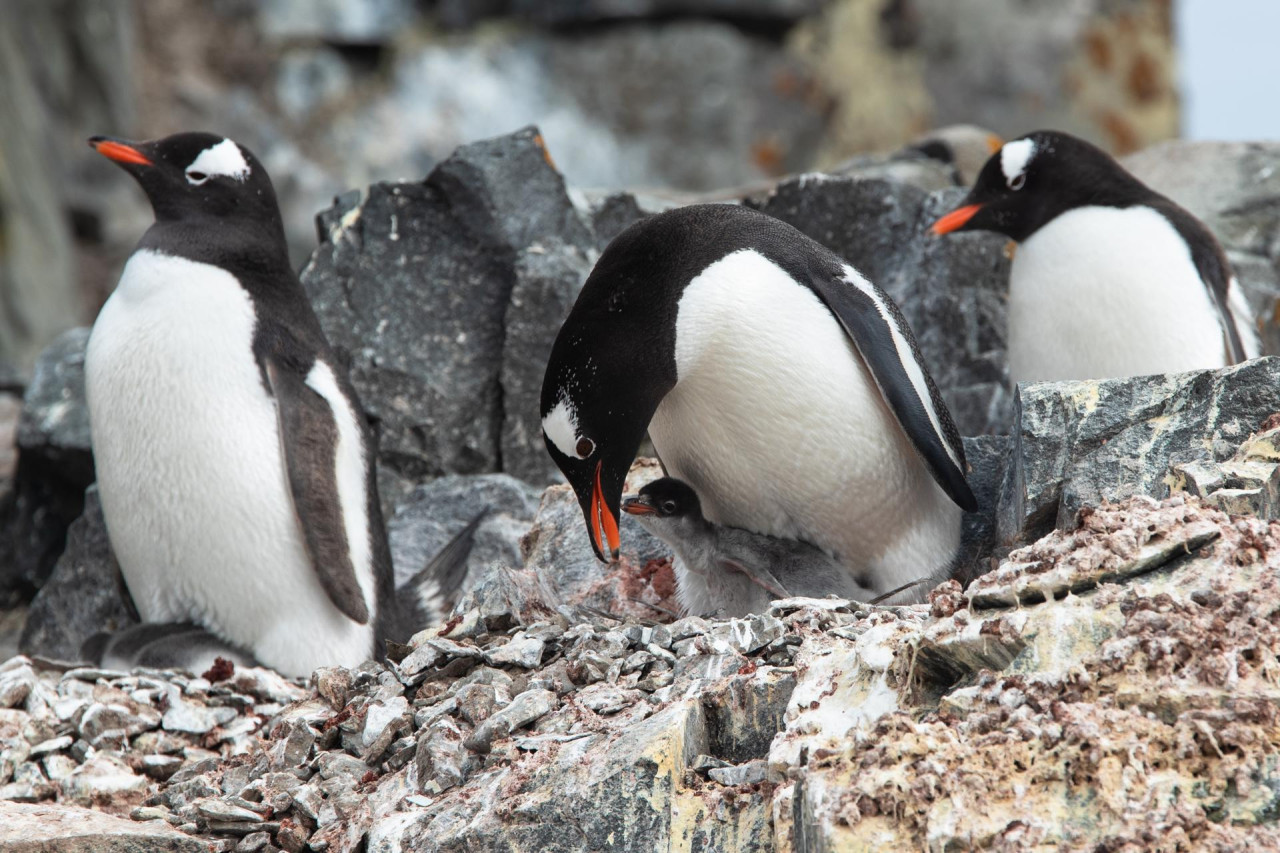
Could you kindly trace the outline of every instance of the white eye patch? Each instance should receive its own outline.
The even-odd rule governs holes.
[[[576,413],[569,401],[563,395],[550,412],[542,418],[542,430],[560,452],[571,458],[582,459],[589,455],[594,449],[594,443],[578,434]],[[580,449],[588,452],[581,454]]]
[[[1008,142],[1001,148],[1001,169],[1009,186],[1014,189],[1020,188],[1025,180],[1025,174],[1026,168],[1036,151],[1035,142],[1029,138]]]
[[[217,176],[228,177],[238,181],[245,181],[250,173],[250,167],[238,145],[230,139],[226,139],[202,151],[186,170],[186,176],[189,183],[197,186],[206,182],[209,178]]]

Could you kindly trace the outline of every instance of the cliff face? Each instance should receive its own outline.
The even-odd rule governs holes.
[[[47,836],[116,838],[129,815],[139,844],[185,851],[195,839],[221,850],[505,850],[1222,849],[1279,842],[1275,667],[1280,495],[1280,359],[1265,358],[1224,370],[1107,381],[1006,386],[1002,300],[1008,268],[1000,239],[981,234],[936,241],[925,229],[961,196],[949,168],[913,154],[856,160],[835,173],[792,177],[740,200],[793,223],[864,269],[899,301],[963,430],[980,510],[966,517],[962,579],[933,591],[929,605],[885,609],[836,600],[787,600],[748,620],[672,619],[673,575],[662,544],[626,523],[621,561],[605,567],[592,556],[573,495],[555,484],[538,435],[536,394],[549,345],[598,252],[621,228],[663,203],[644,196],[568,193],[538,132],[529,130],[463,147],[421,183],[379,185],[319,215],[320,244],[302,275],[328,333],[350,364],[368,414],[380,424],[379,470],[399,573],[404,577],[487,505],[463,597],[447,622],[396,648],[390,663],[319,671],[304,685],[262,670],[118,673],[50,664],[73,656],[84,636],[131,620],[95,498],[79,375],[85,334],[72,331],[44,354],[26,391],[14,484],[0,489],[9,541],[33,543],[16,583],[42,585],[23,633],[23,656],[0,664],[0,842],[42,825]],[[1280,236],[1266,146],[1174,146],[1138,155],[1151,180],[1197,212],[1218,232],[1269,334]],[[1189,158],[1231,178],[1208,185],[1172,166]],[[632,470],[632,489],[657,473],[644,459]]]

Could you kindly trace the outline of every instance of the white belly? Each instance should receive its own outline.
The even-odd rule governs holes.
[[[250,299],[232,276],[218,268],[141,250],[133,256],[93,328],[86,357],[86,385],[98,482],[111,543],[141,616],[147,621],[192,620],[254,653],[264,663],[290,675],[303,676],[322,665],[354,665],[368,658],[373,650],[372,626],[358,625],[341,614],[324,593],[307,557],[285,477],[274,400],[264,391],[250,347],[255,320]]]
[[[1124,209],[1094,207],[1069,211],[1050,222],[1018,247],[1012,266],[1008,310],[1008,351],[1011,378],[1014,382],[1118,377],[1222,367],[1228,363],[1222,324],[1210,294],[1200,278],[1186,246],[1170,223],[1154,210],[1142,206]]]
[[[705,515],[712,521],[780,537],[802,538],[832,553],[857,577],[866,574],[866,585],[880,592],[947,568],[958,544],[961,514],[921,463],[841,327],[815,295],[755,253],[736,253],[713,265],[688,286],[679,305],[676,346],[679,381],[661,403],[648,429],[656,449],[671,475],[688,481],[701,497]]]

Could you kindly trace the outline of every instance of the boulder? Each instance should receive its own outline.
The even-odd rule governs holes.
[[[1280,411],[1280,359],[1266,357],[1221,370],[1117,379],[1019,385],[1016,397],[1016,422],[1009,462],[1008,491],[1001,501],[998,523],[1000,537],[1007,542],[1031,542],[1055,528],[1072,528],[1080,508],[1137,495],[1166,496],[1171,485],[1170,467],[1197,461],[1220,462],[1229,458],[1250,434],[1262,428],[1270,416]]]
[[[484,514],[484,519],[476,531],[461,589],[465,591],[483,579],[496,567],[518,568],[521,564],[520,540],[529,530],[538,506],[539,491],[506,474],[449,475],[415,488],[387,524],[397,585],[401,586],[420,570],[460,531],[477,516]]]
[[[106,814],[92,809],[61,805],[15,803],[0,801],[0,847],[12,853],[145,853],[204,853],[208,848],[204,842],[179,832],[161,820],[138,822]]]
[[[83,363],[89,329],[80,328],[65,332],[40,354],[26,392],[17,432],[18,462],[14,478],[14,493],[6,509],[0,500],[0,525],[8,534],[0,537],[0,593],[38,588],[48,576],[65,544],[67,527],[81,513],[85,489],[94,479],[90,443],[88,413],[84,398]]]
[[[536,130],[529,128],[508,136],[464,146],[420,184],[378,184],[358,204],[348,197],[318,218],[322,242],[301,276],[331,343],[350,361],[351,376],[369,416],[378,425],[381,464],[400,479],[414,483],[447,473],[479,473],[498,470],[502,460],[503,400],[501,376],[509,306],[519,257],[539,246],[589,246],[592,238],[574,208]],[[541,330],[548,350],[559,322]],[[527,343],[538,336],[526,328],[522,337]]]
[[[31,605],[19,644],[21,653],[57,660],[78,661],[83,642],[98,631],[115,632],[138,622],[137,613],[110,546],[96,483],[85,492],[84,512],[69,528],[66,547],[47,581],[37,593]]]

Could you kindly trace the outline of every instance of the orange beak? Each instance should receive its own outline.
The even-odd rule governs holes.
[[[989,150],[989,153],[993,154],[1000,150],[1003,146],[1003,140],[997,135],[993,134],[989,134],[987,138],[987,146]]]
[[[617,521],[606,502],[601,484],[601,473],[602,463],[598,461],[590,508],[591,534],[598,554],[608,554],[615,560],[619,557],[620,541]],[[604,547],[607,541],[608,549]]]
[[[135,148],[127,144],[101,137],[94,137],[89,140],[89,144],[100,154],[116,162],[143,165],[153,165],[152,161]]]
[[[637,495],[632,497],[627,497],[623,499],[621,508],[625,512],[632,515],[649,515],[657,513],[654,507],[649,503],[645,497]]]
[[[937,235],[943,235],[957,230],[964,226],[983,206],[979,204],[972,204],[961,207],[942,217],[932,225],[930,230]]]

